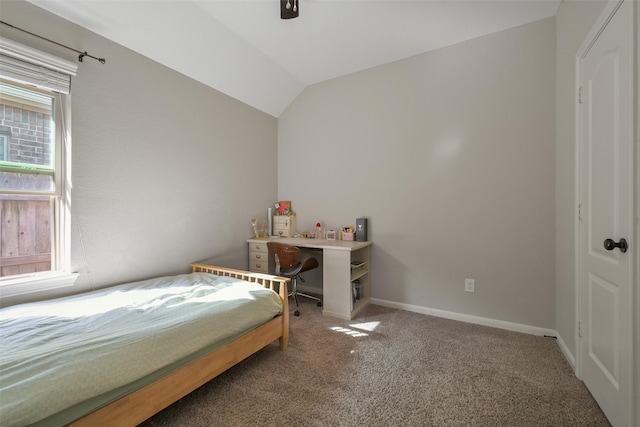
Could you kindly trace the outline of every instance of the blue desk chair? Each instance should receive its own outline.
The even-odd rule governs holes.
[[[297,247],[270,241],[267,243],[269,255],[275,262],[275,274],[282,276],[287,277],[292,279],[292,289],[288,296],[293,296],[296,305],[295,316],[300,316],[297,295],[317,301],[317,306],[321,308],[322,304],[320,298],[297,291],[297,281],[298,277],[303,283],[305,281],[299,274],[306,271],[317,268],[319,264],[316,258],[310,257],[311,256],[302,258],[300,249]]]

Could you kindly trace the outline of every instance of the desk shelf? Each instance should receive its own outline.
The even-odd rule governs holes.
[[[368,274],[370,270],[366,269],[362,269],[351,273],[351,282],[355,281]]]
[[[361,294],[359,299],[354,299],[352,294],[350,308],[349,319],[352,319],[358,315],[370,302],[370,273],[369,269],[370,263],[370,246],[367,246],[351,252],[350,262],[351,268],[350,281],[352,285],[355,280],[360,281]]]

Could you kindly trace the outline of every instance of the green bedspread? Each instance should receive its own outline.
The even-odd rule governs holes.
[[[256,284],[204,273],[194,273],[143,281],[64,298],[9,307],[0,310],[0,426],[21,426],[41,421],[49,425],[63,425],[132,391],[137,388],[255,328],[281,313],[282,305],[278,294]]]

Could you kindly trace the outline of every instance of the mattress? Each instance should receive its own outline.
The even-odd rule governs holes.
[[[282,301],[276,293],[257,284],[204,273],[193,273],[142,281],[63,298],[8,307],[0,310],[0,426],[20,426],[30,424],[63,425],[115,400],[225,344],[272,319],[282,311]]]

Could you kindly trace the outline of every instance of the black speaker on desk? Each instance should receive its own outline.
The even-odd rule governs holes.
[[[367,232],[368,224],[367,218],[357,218],[356,221],[355,240],[361,242],[367,241]]]

